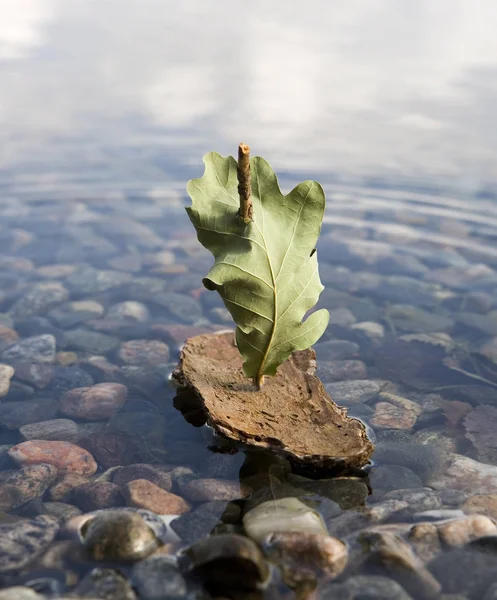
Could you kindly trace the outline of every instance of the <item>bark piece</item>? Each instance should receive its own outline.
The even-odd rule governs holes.
[[[364,425],[358,420],[347,417],[346,410],[337,406],[326,392],[321,382],[314,374],[316,368],[315,353],[312,349],[296,352],[279,368],[276,376],[268,378],[260,391],[255,391],[253,384],[245,378],[242,369],[242,359],[234,343],[234,336],[232,332],[220,334],[205,334],[188,339],[180,355],[180,363],[175,373],[175,377],[179,383],[189,388],[196,394],[205,413],[208,424],[227,437],[249,445],[272,450],[284,455],[302,465],[316,469],[344,469],[350,467],[360,467],[366,464],[374,448],[367,436]]]

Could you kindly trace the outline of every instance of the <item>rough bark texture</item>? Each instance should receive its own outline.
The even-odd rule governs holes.
[[[359,421],[346,416],[346,410],[337,406],[331,399],[318,378],[314,374],[316,368],[315,353],[312,349],[296,352],[279,368],[276,376],[268,378],[260,391],[256,391],[252,383],[243,376],[241,357],[234,343],[234,336],[232,332],[220,334],[207,334],[190,338],[183,348],[175,378],[181,384],[191,389],[198,397],[209,425],[229,438],[249,445],[273,450],[288,457],[298,464],[317,469],[335,469],[364,466],[373,452],[374,447],[367,437],[364,425]]]

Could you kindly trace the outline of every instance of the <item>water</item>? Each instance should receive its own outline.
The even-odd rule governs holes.
[[[17,467],[5,453],[9,447],[43,431],[29,427],[51,419],[71,419],[55,434],[87,448],[97,460],[99,475],[116,466],[144,462],[172,474],[172,493],[186,499],[199,514],[200,530],[184,519],[169,554],[211,531],[243,532],[239,516],[256,502],[233,489],[238,480],[252,488],[256,498],[302,497],[323,515],[329,532],[349,543],[349,565],[334,588],[320,588],[320,595],[359,593],[384,585],[375,597],[402,597],[394,582],[402,584],[412,598],[439,597],[438,585],[461,598],[482,598],[495,580],[492,522],[462,518],[475,513],[497,519],[496,387],[497,383],[497,214],[496,3],[483,0],[475,7],[466,0],[430,2],[314,2],[304,7],[281,2],[244,4],[142,1],[3,0],[0,4],[0,322],[0,361],[17,369],[0,409],[2,523],[57,511],[67,515],[131,502],[125,488],[107,485],[105,500],[94,491],[59,497],[51,491],[53,481],[14,508],[5,483]],[[208,428],[190,426],[172,404],[175,393],[164,374],[173,370],[183,336],[231,324],[218,298],[200,288],[212,259],[199,245],[184,210],[186,180],[202,175],[201,155],[210,150],[232,155],[242,140],[274,166],[286,191],[302,179],[317,178],[326,188],[328,205],[318,249],[325,291],[319,303],[332,311],[332,323],[316,348],[322,379],[336,400],[368,425],[378,447],[365,477],[310,482],[278,462],[269,467],[264,457],[212,452],[227,448]],[[113,416],[61,413],[61,397],[70,389],[115,381],[128,387],[128,400]],[[62,558],[12,563],[12,550],[0,554],[3,587],[28,581],[42,572],[64,589],[74,589],[73,566]],[[385,536],[393,532],[408,541],[417,558],[409,558],[414,576],[384,562],[383,542],[369,540],[373,526]],[[31,342],[21,355],[8,354],[16,340],[49,335],[44,356]],[[216,491],[190,491],[188,477],[221,480]],[[455,535],[440,520],[458,516]],[[133,340],[158,340],[167,345],[134,345]],[[78,565],[82,577],[95,565]],[[64,543],[60,531],[50,547]]]

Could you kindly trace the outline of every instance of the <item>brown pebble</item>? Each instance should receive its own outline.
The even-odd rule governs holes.
[[[158,514],[173,514],[180,515],[189,511],[191,507],[184,499],[174,494],[167,492],[151,482],[144,479],[140,479],[129,482],[121,491],[126,497],[128,505],[149,510]]]
[[[94,457],[101,468],[106,469],[117,466],[124,465],[127,461],[127,456],[134,451],[132,438],[124,433],[113,431],[102,430],[91,433],[78,441],[79,445],[89,451]]]
[[[139,479],[145,479],[153,483],[164,490],[169,491],[172,489],[172,480],[171,475],[145,463],[138,463],[125,466],[118,469],[113,476],[113,482],[121,487],[132,481]]]
[[[68,473],[57,480],[49,489],[47,494],[50,500],[55,501],[60,501],[68,499],[71,493],[75,488],[88,482],[88,479],[82,475],[72,473]]]
[[[24,504],[41,496],[46,490],[55,480],[57,476],[57,470],[52,464],[38,464],[26,466],[15,472],[6,479],[0,486],[0,511],[10,511]]]
[[[199,479],[190,481],[181,486],[181,492],[185,498],[192,502],[203,502],[224,500],[229,501],[237,500],[241,498],[245,498],[252,492],[252,488],[245,484],[241,484],[237,481],[209,478]]]
[[[441,541],[451,547],[463,546],[469,542],[488,535],[495,535],[497,532],[497,527],[490,518],[483,515],[470,515],[463,518],[453,520],[439,525],[438,530]]]
[[[86,450],[73,443],[62,441],[32,440],[24,442],[12,447],[8,451],[8,455],[18,464],[22,466],[30,464],[48,463],[56,467],[60,473],[75,473],[89,476],[95,473],[97,469],[97,465],[92,455]]]
[[[467,499],[461,507],[464,512],[468,514],[479,514],[487,516],[497,520],[497,494],[478,494]]]
[[[75,488],[72,495],[74,503],[85,512],[88,512],[100,509],[111,508],[123,505],[123,498],[120,491],[119,486],[113,483],[105,481],[91,481]]]
[[[155,340],[132,340],[122,344],[119,351],[119,356],[122,361],[129,365],[144,366],[155,366],[167,363],[169,359],[169,348],[165,343]]]
[[[111,417],[123,406],[126,401],[128,392],[126,386],[118,383],[102,383],[91,386],[73,389],[65,393],[60,400],[59,409],[62,414],[70,417],[87,420],[94,420],[107,419]]]

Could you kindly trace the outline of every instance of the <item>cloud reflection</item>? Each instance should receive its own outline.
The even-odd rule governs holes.
[[[184,163],[198,163],[200,153],[213,148],[231,154],[239,141],[244,139],[279,168],[319,171],[358,181],[366,177],[428,182],[474,189],[497,181],[497,37],[495,31],[497,4],[494,0],[481,0],[476,5],[469,0],[378,0],[374,2],[315,0],[297,6],[282,0],[243,3],[158,0],[79,0],[3,0],[0,4],[0,122],[0,138],[10,143],[0,151],[0,160],[12,166],[43,147],[45,162],[52,168],[68,160],[67,144],[75,139],[71,157],[90,162],[99,148],[112,148],[112,160],[122,160],[122,149],[151,147]]]

